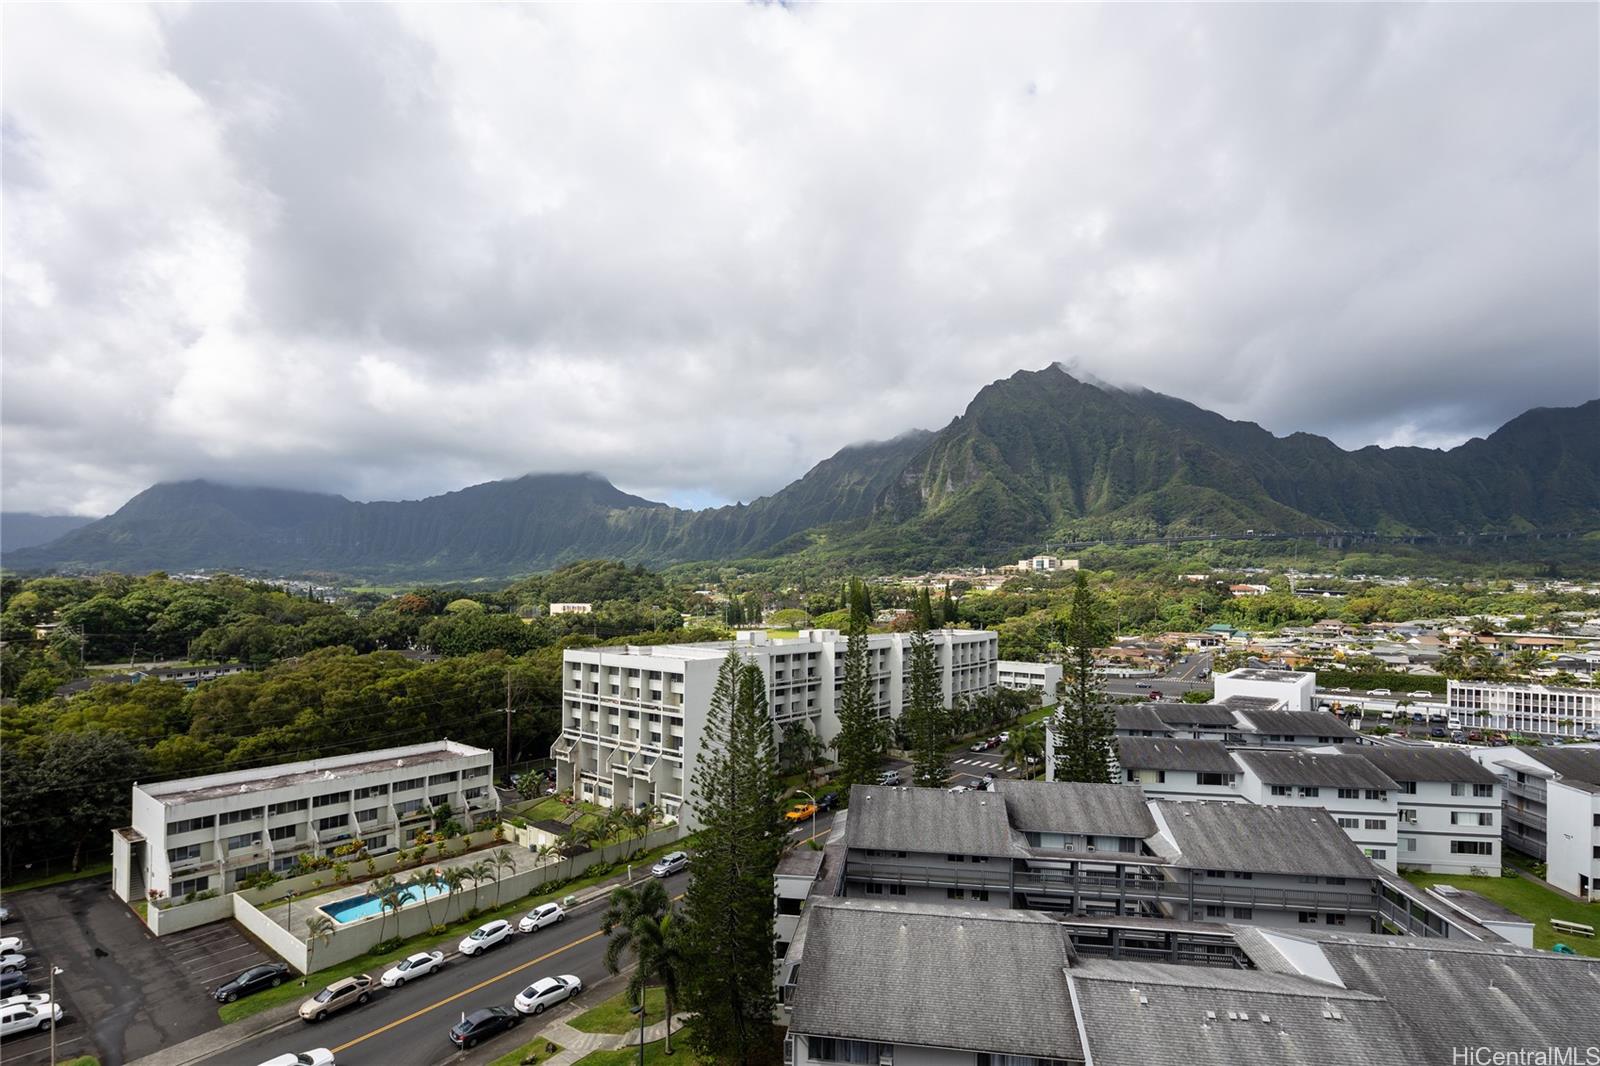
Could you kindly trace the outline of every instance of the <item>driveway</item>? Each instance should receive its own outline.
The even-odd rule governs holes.
[[[46,991],[52,963],[64,971],[56,980],[56,993],[69,1015],[57,1031],[57,1060],[83,1054],[97,1054],[104,1066],[116,1066],[219,1026],[215,1003],[205,994],[205,988],[220,982],[218,967],[231,967],[233,972],[267,956],[231,922],[218,923],[158,940],[127,906],[112,894],[109,876],[9,894],[6,901],[20,919],[6,926],[7,934],[17,931],[32,948],[28,973],[34,991]],[[4,1061],[30,1066],[48,1061],[48,1036],[30,1036],[5,1043]]]

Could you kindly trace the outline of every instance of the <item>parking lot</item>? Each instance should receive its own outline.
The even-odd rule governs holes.
[[[218,923],[158,940],[128,907],[112,895],[108,876],[6,895],[6,901],[19,919],[6,925],[6,934],[23,936],[32,992],[48,991],[51,964],[63,970],[56,980],[56,995],[68,1014],[57,1030],[57,1061],[85,1054],[96,1054],[104,1066],[116,1066],[219,1026],[216,1005],[205,991],[266,955],[231,922]],[[7,1041],[0,1053],[5,1062],[36,1066],[49,1060],[49,1034],[32,1034]]]

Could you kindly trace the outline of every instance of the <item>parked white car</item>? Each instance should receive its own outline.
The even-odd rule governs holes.
[[[652,875],[658,878],[664,878],[687,868],[689,858],[687,852],[677,851],[665,855],[652,866],[651,871]]]
[[[11,972],[19,972],[27,967],[27,957],[19,953],[5,953],[0,955],[0,973]]]
[[[468,956],[476,955],[509,939],[513,931],[509,921],[497,920],[481,925],[459,943],[459,949],[462,954]]]
[[[20,936],[9,936],[7,937],[0,937],[0,954],[9,954],[20,953],[22,941]]]
[[[326,1048],[315,1048],[304,1052],[281,1054],[260,1064],[260,1066],[335,1066],[335,1059],[332,1051]]]
[[[53,1019],[57,1024],[63,1019],[64,1011],[59,1003],[47,1003],[43,1004],[24,1004],[10,1005],[0,1008],[0,1038],[20,1033],[49,1029]]]
[[[550,902],[538,906],[527,915],[521,919],[518,925],[519,931],[523,933],[530,933],[550,925],[554,925],[564,921],[565,913],[559,904],[554,902]]]
[[[387,970],[380,976],[380,984],[387,988],[397,988],[414,979],[432,974],[443,968],[445,961],[444,953],[440,951],[414,953]]]
[[[563,975],[556,977],[547,977],[534,982],[515,997],[513,1005],[520,1013],[537,1015],[549,1007],[578,995],[584,989],[581,981],[576,975]]]
[[[51,1001],[49,995],[44,993],[37,993],[29,994],[25,993],[10,996],[0,1001],[0,1008],[24,1005],[30,1005],[41,1006]]]

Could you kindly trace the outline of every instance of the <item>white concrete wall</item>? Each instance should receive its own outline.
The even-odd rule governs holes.
[[[1283,701],[1287,710],[1308,711],[1314,708],[1315,688],[1315,675],[1308,672],[1293,680],[1281,681],[1253,680],[1238,676],[1242,671],[1232,671],[1228,673],[1215,675],[1215,701],[1221,703],[1231,696],[1263,697]]]
[[[146,924],[156,936],[168,935],[231,917],[233,912],[229,894],[220,894],[211,898],[167,906],[147,906]]]
[[[1423,781],[1416,783],[1416,793],[1397,793],[1397,818],[1401,811],[1414,812],[1414,820],[1401,820],[1398,824],[1399,866],[1424,869],[1431,872],[1469,874],[1477,867],[1495,877],[1501,873],[1502,799],[1499,786],[1495,785],[1489,797],[1474,797],[1472,783],[1460,782],[1462,795],[1453,795],[1450,782]],[[1489,855],[1464,855],[1451,853],[1451,840],[1469,840],[1489,843],[1492,849]],[[1487,826],[1466,824],[1468,815],[1489,815],[1491,824]]]
[[[1557,779],[1547,785],[1547,882],[1569,893],[1580,894],[1583,890],[1583,878],[1587,878],[1587,892],[1591,898],[1600,897],[1600,859],[1596,850],[1600,845],[1600,825],[1595,821],[1600,815],[1600,796]]]
[[[307,972],[307,952],[305,943],[268,917],[239,893],[224,898],[230,901],[233,915],[248,931],[295,969],[303,974]],[[319,957],[315,960],[321,965],[323,960]],[[323,950],[319,944],[319,956]]]

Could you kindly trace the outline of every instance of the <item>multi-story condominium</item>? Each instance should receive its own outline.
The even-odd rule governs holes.
[[[1546,880],[1562,890],[1587,898],[1595,897],[1600,874],[1600,748],[1586,745],[1578,747],[1474,749],[1472,757],[1500,776],[1503,798],[1504,845],[1546,862]]]
[[[1115,736],[1222,741],[1231,746],[1298,747],[1364,743],[1361,736],[1333,715],[1325,712],[1299,712],[1256,708],[1240,709],[1231,704],[1187,704],[1173,701],[1116,705],[1113,709]]]
[[[822,900],[809,907],[782,986],[788,1013],[784,1061],[797,1066],[1146,1066],[1179,1062],[1191,1066],[1351,1066],[1490,1061],[1472,1049],[1500,1052],[1527,1047],[1580,1050],[1600,1045],[1600,1023],[1578,993],[1600,985],[1600,960],[1516,948],[1505,943],[1367,936],[1328,928],[1268,929],[1221,923],[1195,928],[1170,922],[1137,926],[1116,918],[1060,921],[1028,912],[849,898]],[[1170,941],[1171,950],[1122,945],[1123,935],[1137,943]]]
[[[558,787],[601,805],[633,808],[652,803],[668,817],[693,822],[684,811],[717,674],[729,652],[734,650],[763,671],[776,740],[789,726],[800,725],[826,745],[839,733],[837,708],[848,641],[836,630],[805,630],[793,638],[772,639],[760,631],[742,631],[737,640],[689,644],[567,650],[563,662],[562,733],[550,751],[556,762]],[[929,633],[938,661],[944,706],[959,698],[989,692],[996,683],[998,634],[983,631],[943,630]],[[869,677],[877,714],[884,719],[898,718],[907,697],[911,635],[897,633],[868,636]]]
[[[256,873],[288,870],[300,855],[330,855],[358,838],[373,855],[407,846],[429,823],[430,810],[446,805],[465,829],[497,816],[499,799],[492,785],[493,753],[450,741],[434,742],[143,785],[132,788],[132,826],[113,831],[114,890],[125,900],[143,899],[153,889],[170,898],[211,890],[230,892]]]
[[[1233,756],[1241,768],[1240,792],[1252,803],[1323,809],[1369,859],[1390,872],[1396,870],[1398,784],[1369,762],[1333,754],[1318,754],[1305,751],[1252,750],[1238,750]]]
[[[1148,797],[1175,800],[1197,800],[1246,801],[1240,790],[1241,771],[1227,746],[1222,741],[1132,737],[1116,737],[1115,742],[1117,765],[1125,782],[1139,785]]]
[[[1447,698],[1450,717],[1461,720],[1466,727],[1487,729],[1562,738],[1580,738],[1593,731],[1600,731],[1600,688],[1577,689],[1531,684],[1449,680]]]
[[[997,664],[996,683],[999,687],[1039,693],[1042,705],[1055,702],[1057,688],[1062,678],[1062,667],[1058,664],[999,660]]]
[[[1468,874],[1479,872],[1497,877],[1501,872],[1501,789],[1498,777],[1461,750],[1438,747],[1379,747],[1364,745],[1347,752],[1344,757],[1365,760],[1396,783],[1397,865],[1434,872]]]
[[[1277,701],[1283,709],[1294,711],[1310,711],[1314,705],[1316,674],[1311,672],[1252,668],[1241,668],[1215,676],[1215,699],[1222,703],[1232,696],[1261,697]]]

